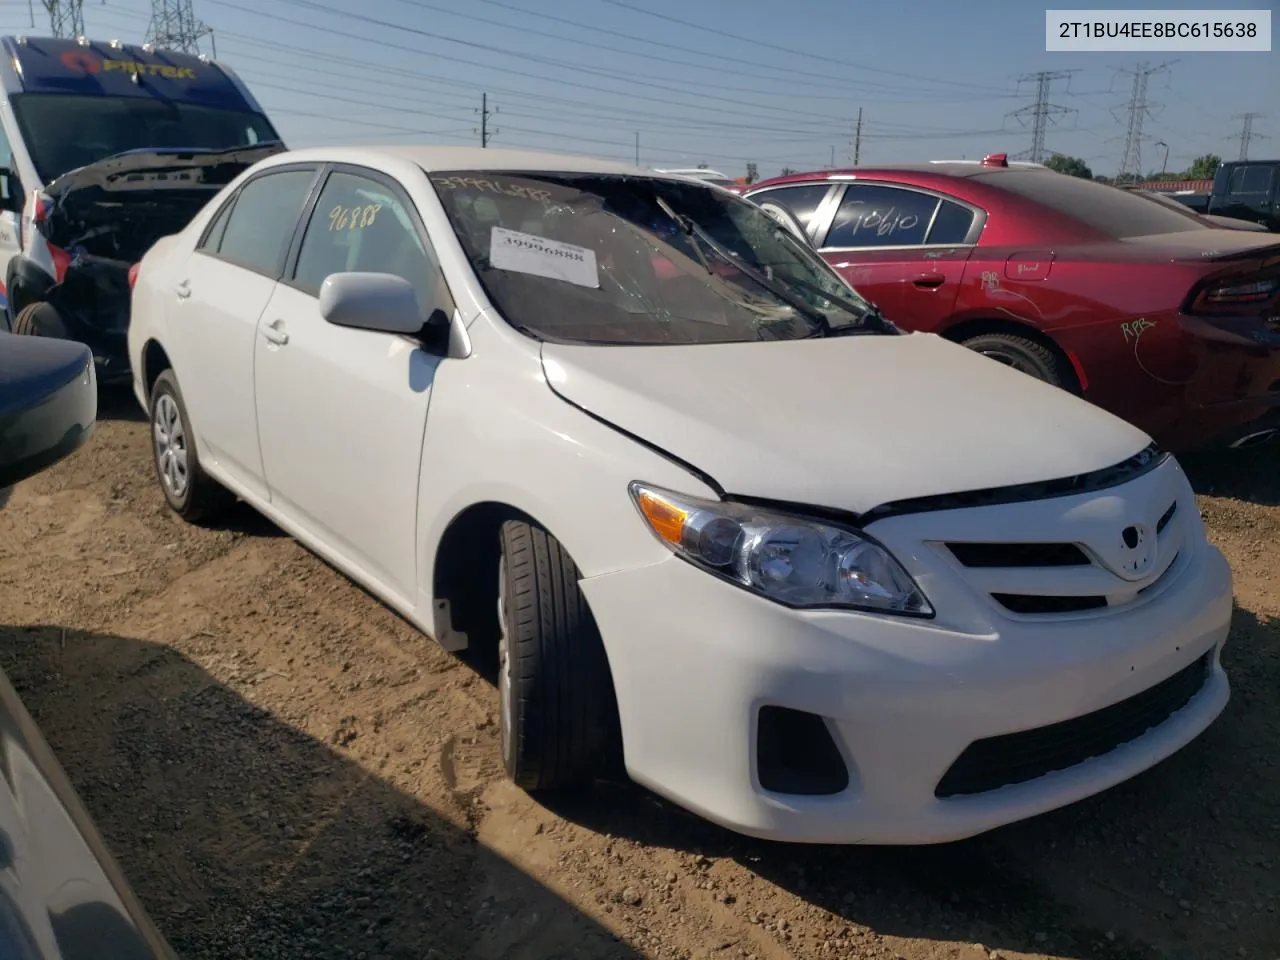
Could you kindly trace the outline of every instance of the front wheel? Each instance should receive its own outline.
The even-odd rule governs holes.
[[[517,785],[532,792],[585,786],[600,770],[613,749],[616,711],[611,677],[602,641],[578,583],[580,573],[564,548],[545,530],[525,522],[509,521],[502,525],[498,609],[501,627],[498,678],[502,753],[506,772]]]
[[[165,370],[157,378],[151,392],[150,411],[153,456],[157,478],[166,501],[172,510],[189,522],[200,523],[214,519],[235,500],[228,491],[205,473],[200,464],[189,419],[176,378],[171,370]]]
[[[1065,389],[1071,389],[1072,378],[1064,362],[1052,349],[1037,341],[1016,334],[991,333],[976,335],[960,342],[961,344],[987,357],[1055,386]]]
[[[64,321],[59,312],[52,304],[42,301],[36,301],[22,308],[13,320],[12,332],[17,335],[37,336],[60,339],[69,339],[70,335]]]

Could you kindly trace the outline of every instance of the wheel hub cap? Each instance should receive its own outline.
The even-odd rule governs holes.
[[[157,400],[153,417],[153,437],[157,469],[165,488],[175,498],[184,497],[188,486],[188,446],[180,414],[176,403],[170,394],[162,394]]]

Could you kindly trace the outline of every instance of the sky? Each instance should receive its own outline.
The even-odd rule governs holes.
[[[481,94],[487,94],[492,147],[530,147],[596,155],[659,167],[708,166],[737,177],[754,161],[762,178],[788,167],[800,170],[851,165],[856,118],[862,111],[861,165],[978,157],[994,152],[1018,153],[1031,146],[1030,122],[1013,114],[1035,100],[1035,83],[1018,79],[1036,71],[1072,71],[1051,84],[1050,103],[1062,108],[1046,137],[1046,150],[1081,157],[1098,174],[1115,174],[1123,154],[1134,68],[1141,62],[1169,65],[1149,78],[1141,158],[1143,171],[1183,170],[1202,153],[1238,157],[1242,112],[1258,112],[1249,156],[1280,156],[1280,47],[1269,53],[1046,53],[1045,6],[1020,0],[897,0],[893,2],[814,0],[454,0],[193,0],[197,18],[215,31],[200,46],[239,72],[291,147],[344,142],[479,144]],[[94,39],[139,42],[145,37],[153,0],[84,0],[85,32]],[[0,0],[0,33],[48,35],[48,18],[40,1],[29,0]],[[1129,2],[1126,9],[1276,8],[1276,0]],[[1082,8],[1077,3],[1054,2],[1054,9]]]

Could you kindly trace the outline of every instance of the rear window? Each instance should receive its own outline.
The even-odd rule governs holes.
[[[1109,237],[1117,239],[1202,230],[1209,227],[1176,211],[1124,190],[1092,181],[1059,173],[1025,170],[1009,170],[976,175],[973,179],[991,187],[1019,196],[1078,222]]]

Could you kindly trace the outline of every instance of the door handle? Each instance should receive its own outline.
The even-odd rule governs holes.
[[[936,288],[942,285],[946,279],[944,275],[936,274],[926,274],[913,279],[913,283],[916,287],[928,289]]]
[[[262,332],[265,339],[272,344],[281,345],[287,344],[289,340],[289,336],[281,328],[283,324],[282,320],[278,319],[264,326]]]
[[[185,299],[190,296],[191,292],[189,280],[183,280],[175,285],[174,290],[175,294],[181,299]]]

